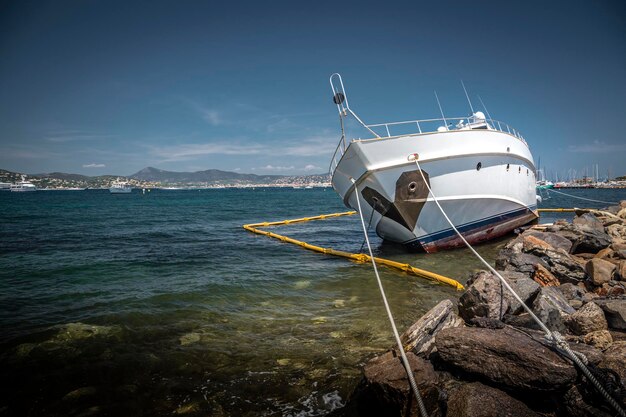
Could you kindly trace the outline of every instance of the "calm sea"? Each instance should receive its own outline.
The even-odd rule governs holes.
[[[394,343],[371,267],[311,252],[262,236],[250,234],[240,227],[245,223],[279,220],[347,210],[332,189],[281,189],[261,188],[185,191],[154,190],[145,194],[114,195],[106,191],[41,191],[33,193],[0,192],[0,375],[5,387],[0,400],[0,415],[78,416],[83,415],[144,416],[163,415],[281,415],[306,416],[323,415],[340,408],[360,378],[360,364]],[[459,297],[454,289],[383,268],[382,277],[400,332],[442,299]],[[274,231],[322,246],[354,252],[361,251],[363,240],[358,216],[277,227]],[[481,265],[463,249],[431,255],[406,253],[401,247],[384,244],[371,232],[376,254],[465,281]],[[611,202],[626,198],[626,190],[563,190],[570,195]],[[602,207],[608,205],[553,194],[540,205],[544,207]],[[479,251],[492,261],[507,239],[479,246]],[[544,222],[566,217],[560,214],[543,217]]]

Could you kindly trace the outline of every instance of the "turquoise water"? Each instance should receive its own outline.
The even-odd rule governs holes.
[[[371,267],[319,254],[242,230],[241,224],[301,217],[346,210],[333,190],[262,189],[158,191],[117,196],[100,190],[0,193],[0,377],[9,383],[0,402],[0,415],[283,415],[323,415],[340,408],[360,378],[360,364],[394,343]],[[400,332],[442,299],[459,297],[451,288],[383,268],[382,277]],[[322,246],[358,253],[363,241],[358,216],[274,228],[276,232]],[[465,249],[429,255],[407,253],[399,246],[384,244],[371,232],[376,254],[465,281],[480,265]],[[626,199],[626,190],[564,190],[582,197],[611,201]],[[607,204],[585,202],[554,194],[543,202],[543,207],[601,207]],[[492,260],[505,239],[480,246],[479,251]]]

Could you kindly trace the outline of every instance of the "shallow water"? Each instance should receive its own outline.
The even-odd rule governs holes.
[[[359,365],[394,342],[371,267],[315,253],[242,230],[243,223],[279,220],[347,210],[332,190],[260,189],[154,191],[145,194],[111,195],[108,191],[0,193],[0,347],[0,376],[11,385],[0,401],[0,415],[156,415],[177,413],[187,415],[323,415],[340,408],[360,377]],[[381,267],[382,278],[400,332],[443,298],[459,297],[454,289]],[[277,227],[276,232],[322,246],[358,253],[364,240],[357,215],[335,219]],[[371,232],[375,254],[465,281],[481,265],[465,249],[432,254],[408,254],[399,246],[384,244]],[[626,199],[626,190],[564,190],[570,194],[607,201]],[[543,207],[606,206],[554,194],[542,203]],[[479,251],[490,261],[505,243],[506,239],[479,246]],[[542,222],[566,217],[550,214]]]

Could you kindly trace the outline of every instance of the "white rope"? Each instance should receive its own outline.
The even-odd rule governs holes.
[[[566,352],[569,357],[579,368],[594,386],[605,398],[622,417],[626,417],[626,413],[597,380],[577,355],[572,351],[567,342],[563,339],[559,333],[550,331],[546,326],[532,311],[512,288],[506,280],[468,243],[449,218],[439,203],[424,175],[419,163],[417,154],[409,155],[409,160],[413,159],[428,190],[439,210],[455,232],[463,242],[474,254],[493,274],[499,278],[502,283],[507,289],[523,307],[546,334],[547,339],[553,341],[556,346]]]
[[[362,212],[360,202],[358,189],[355,180],[351,178],[352,183],[354,184],[355,196],[357,202],[358,210],[371,259],[381,295],[383,299],[386,311],[391,324],[398,348],[401,354],[401,358],[407,374],[412,389],[417,401],[421,416],[428,417],[427,411],[426,409],[414,378],[412,370],[407,358],[392,314],[387,300],[377,268],[372,249],[370,243]]]
[[[547,191],[556,193],[561,194],[566,196],[583,200],[588,201],[601,203],[608,204],[620,204],[616,202],[611,202],[586,198],[573,195],[554,190],[555,189],[546,189]]]

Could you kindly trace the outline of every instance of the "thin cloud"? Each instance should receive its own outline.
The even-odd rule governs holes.
[[[90,164],[83,164],[82,167],[85,168],[103,168],[107,166],[105,164],[97,163],[92,163]]]
[[[578,145],[571,145],[567,148],[569,152],[582,153],[603,153],[626,152],[626,144],[609,144],[596,140],[594,140],[592,144]]]
[[[308,172],[313,171],[317,171],[323,169],[319,167],[311,164],[304,166],[304,171]]]
[[[279,166],[267,165],[258,169],[262,170],[279,172],[285,171],[290,171],[295,169],[295,167],[293,166]]]
[[[202,119],[208,123],[213,126],[217,126],[223,124],[224,122],[222,114],[218,111],[214,109],[205,107],[204,105],[192,99],[185,98],[182,100],[193,109],[195,113],[199,114]]]
[[[316,136],[311,138],[296,139],[289,141],[289,145],[281,149],[281,154],[293,156],[321,156],[326,155],[331,156],[337,144],[336,141],[327,137]]]
[[[176,161],[193,159],[197,157],[208,155],[251,155],[260,154],[263,149],[259,146],[254,144],[242,145],[227,143],[212,143],[208,144],[184,144],[171,146],[155,147],[151,147],[150,151],[152,155],[165,159],[165,161]]]
[[[109,139],[116,136],[105,134],[98,134],[90,132],[81,131],[77,130],[63,130],[61,131],[56,131],[48,133],[44,139],[49,142],[56,143],[61,143],[83,141],[94,141],[98,140]]]

